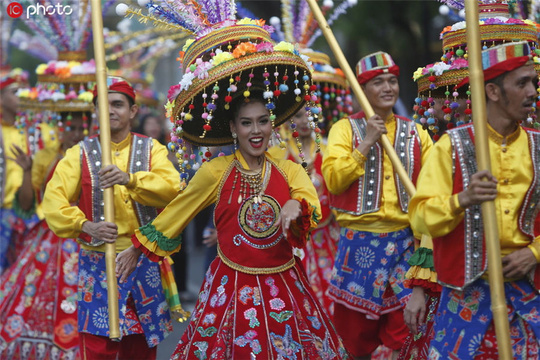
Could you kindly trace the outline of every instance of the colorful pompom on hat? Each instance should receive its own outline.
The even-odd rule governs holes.
[[[465,30],[465,20],[445,28],[441,33],[443,52],[441,61],[418,69],[413,75],[413,79],[418,83],[418,96],[415,100],[413,119],[422,124],[423,128],[433,133],[433,139],[437,140],[443,131],[470,121],[472,117],[472,113],[469,87],[467,83],[468,73],[467,51]],[[480,1],[479,6],[480,24],[479,28],[483,51],[491,49],[501,44],[511,45],[521,41],[528,43],[533,54],[537,45],[536,32],[537,24],[530,20],[515,19],[510,16],[509,5],[507,1],[490,1]],[[464,7],[463,1],[451,0],[445,0],[446,5],[459,9]],[[443,102],[441,111],[444,115],[437,117],[435,99]],[[527,122],[534,123],[535,114],[533,110]],[[536,57],[534,62],[539,63]]]
[[[353,113],[351,92],[345,76],[342,70],[331,65],[330,57],[326,54],[312,48],[315,41],[322,33],[318,23],[313,15],[307,1],[293,1],[281,0],[281,18],[277,17],[270,18],[270,23],[276,30],[271,36],[277,41],[285,41],[296,44],[301,54],[308,56],[309,60],[313,65],[313,83],[316,85],[320,111],[318,126],[322,129],[323,133],[328,131],[333,123]],[[348,9],[357,4],[356,0],[333,1],[329,0],[319,1],[321,11],[328,19],[328,24],[332,25],[337,18],[346,13]]]
[[[391,56],[387,52],[379,51],[365,56],[359,60],[356,66],[356,73],[359,84],[364,84],[373,78],[379,75],[384,74],[390,73],[399,76],[399,67],[395,63]]]
[[[20,68],[16,68],[12,69],[7,64],[0,69],[1,73],[0,74],[0,90],[11,87],[26,87],[29,85],[28,80],[29,76],[28,72]]]

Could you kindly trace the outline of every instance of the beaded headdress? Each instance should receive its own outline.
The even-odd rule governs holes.
[[[313,64],[313,81],[317,88],[317,93],[321,115],[317,125],[327,132],[333,123],[353,112],[351,92],[342,69],[331,67],[330,57],[324,53],[311,48],[322,33],[306,1],[281,0],[281,19],[277,17],[272,17],[269,22],[277,29],[271,36],[278,41],[286,41],[297,44],[300,52],[309,57],[309,61]],[[356,0],[335,1],[327,0],[321,2],[321,10],[328,19],[329,26],[340,16],[346,13],[348,9],[356,4]]]
[[[466,38],[466,21],[460,21],[453,25],[445,27],[441,33],[443,54],[440,61],[417,70],[413,75],[413,79],[418,83],[418,96],[415,100],[413,119],[422,124],[423,128],[432,132],[434,140],[438,139],[442,130],[463,124],[471,120],[472,114],[469,85],[461,86],[468,75],[468,68]],[[515,19],[510,16],[508,1],[498,1],[487,0],[479,2],[480,31],[481,45],[484,50],[503,43],[510,43],[518,41],[527,41],[533,50],[537,48],[536,30],[537,24],[530,20]],[[440,117],[435,116],[435,99],[442,99],[443,103],[442,108],[444,123],[440,122]],[[443,1],[448,5],[461,10],[464,6],[463,1]],[[531,113],[531,117],[527,121],[532,123],[535,115]]]
[[[18,121],[18,126],[32,128],[43,122],[58,130],[60,134],[64,131],[69,129],[72,112],[91,112],[93,108],[91,91],[95,81],[95,65],[94,60],[87,60],[86,49],[91,39],[91,3],[83,1],[69,2],[71,13],[66,12],[58,13],[53,16],[34,16],[24,21],[35,36],[39,37],[57,52],[55,58],[39,65],[36,69],[37,83],[35,87],[18,90],[18,95],[20,99],[21,112]],[[36,5],[53,6],[62,3],[57,0],[40,1],[36,0],[27,0],[22,2],[24,6]],[[102,0],[104,14],[114,1],[110,0]],[[28,44],[21,44],[23,52],[28,50]],[[62,113],[67,113],[65,125],[62,119]],[[85,117],[84,126],[89,125]]]
[[[212,154],[209,150],[198,154],[190,151],[186,142],[192,145],[209,147],[233,144],[229,123],[234,118],[229,104],[236,98],[251,100],[253,93],[261,94],[274,128],[289,119],[308,102],[309,112],[315,105],[316,97],[307,58],[299,53],[292,44],[285,42],[274,44],[271,39],[272,27],[265,25],[264,21],[245,18],[237,21],[235,3],[231,1],[216,2],[207,0],[196,3],[187,0],[151,1],[146,4],[151,15],[142,15],[141,10],[133,10],[124,5],[116,11],[128,15],[135,14],[145,20],[151,20],[156,24],[164,24],[192,34],[193,38],[187,41],[180,53],[183,75],[180,83],[170,88],[166,108],[168,117],[173,124],[169,149],[176,152],[182,168],[198,166],[197,155],[202,155],[202,161],[206,161]]]

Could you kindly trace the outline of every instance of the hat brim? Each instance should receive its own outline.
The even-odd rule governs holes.
[[[204,79],[194,78],[189,88],[180,92],[174,102],[173,119],[179,119],[182,112],[190,112],[192,120],[184,120],[182,127],[183,132],[180,136],[191,144],[198,146],[220,146],[232,144],[233,140],[229,124],[233,117],[233,110],[225,110],[225,91],[219,90],[219,98],[215,100],[216,109],[212,112],[211,129],[205,133],[203,127],[207,122],[201,117],[204,110],[202,93],[207,93],[209,102],[216,84],[221,90],[229,87],[231,77],[241,76],[241,81],[237,84],[238,90],[230,96],[241,95],[246,88],[249,74],[253,72],[255,76],[249,80],[252,84],[251,89],[265,89],[262,73],[269,72],[269,91],[277,89],[274,84],[275,78],[273,73],[278,71],[280,84],[285,83],[289,88],[288,92],[272,99],[275,106],[273,113],[276,117],[274,121],[274,126],[279,126],[303,107],[305,103],[303,95],[295,95],[294,72],[299,71],[297,88],[303,89],[302,76],[307,75],[311,78],[310,70],[300,57],[291,53],[283,51],[275,51],[271,52],[259,52],[246,55],[236,59],[225,62],[209,70],[208,77]],[[281,77],[287,73],[288,79],[284,82]],[[187,108],[193,103],[193,109]]]

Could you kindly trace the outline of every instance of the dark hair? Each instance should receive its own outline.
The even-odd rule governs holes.
[[[149,118],[154,118],[158,119],[158,122],[161,118],[157,113],[153,112],[149,112],[141,117],[136,128],[135,128],[134,132],[141,134],[146,135],[144,132],[144,126],[146,122]],[[166,140],[166,132],[163,126],[161,128],[161,135],[156,140],[160,142],[161,144],[165,144]]]
[[[248,102],[243,96],[238,96],[232,100],[230,104],[230,108],[232,115],[231,121],[235,122],[234,121],[237,117],[241,107],[246,103],[255,102],[259,102],[265,105],[266,103],[263,98],[263,92],[259,90],[250,91],[250,96]]]

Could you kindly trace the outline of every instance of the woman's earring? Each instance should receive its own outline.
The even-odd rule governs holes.
[[[233,141],[234,145],[234,149],[236,152],[237,148],[237,134],[234,132],[232,132]]]

